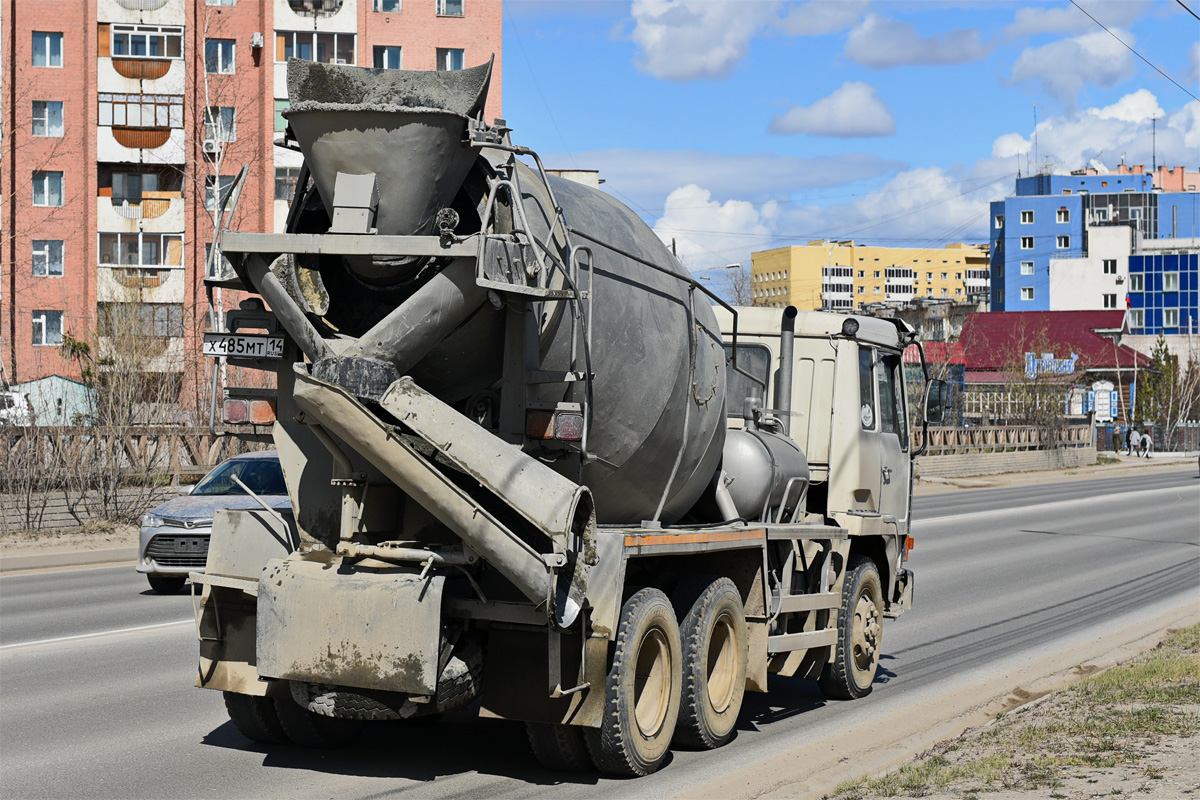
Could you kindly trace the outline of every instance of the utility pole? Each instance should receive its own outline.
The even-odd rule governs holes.
[[[1157,172],[1156,155],[1156,125],[1157,119],[1155,116],[1152,120],[1152,171]]]

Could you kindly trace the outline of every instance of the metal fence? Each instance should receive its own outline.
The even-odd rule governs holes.
[[[1053,432],[1034,426],[978,427],[941,427],[928,429],[929,443],[926,453],[930,455],[1007,452],[1067,448],[1087,447],[1091,445],[1090,427],[1080,425],[1067,427]],[[917,448],[921,443],[921,431],[916,429],[914,439]]]

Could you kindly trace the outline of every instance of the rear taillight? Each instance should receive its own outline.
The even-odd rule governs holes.
[[[578,404],[561,403],[556,410],[528,410],[526,418],[526,435],[528,439],[545,441],[552,440],[568,442],[581,442],[584,434],[584,418]]]

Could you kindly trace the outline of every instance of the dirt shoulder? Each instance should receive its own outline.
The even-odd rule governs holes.
[[[881,776],[848,781],[825,800],[866,800],[879,797],[924,798],[928,800],[1031,800],[1035,798],[1200,798],[1200,636],[1200,624],[1185,628],[1170,631],[1157,648],[1106,670],[1085,676],[1071,688],[1030,702],[956,738],[941,742],[899,768]]]
[[[1073,481],[1093,477],[1114,477],[1163,472],[1174,472],[1187,469],[1199,472],[1196,454],[1188,456],[1178,456],[1174,454],[1164,454],[1145,459],[1110,453],[1100,453],[1101,462],[1095,465],[1059,470],[1017,472],[959,478],[929,478],[916,480],[914,495],[936,494],[967,489],[982,489]]]
[[[125,547],[137,547],[139,531],[136,525],[117,525],[59,530],[28,530],[0,532],[0,557],[48,554]]]

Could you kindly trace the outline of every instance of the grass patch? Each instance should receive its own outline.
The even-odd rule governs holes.
[[[997,717],[991,727],[968,732],[957,740],[942,743],[900,769],[880,777],[848,781],[838,786],[830,800],[863,800],[880,797],[919,797],[935,792],[961,794],[964,798],[993,789],[1054,789],[1060,787],[1070,768],[1112,768],[1136,763],[1143,747],[1165,736],[1190,735],[1200,731],[1200,624],[1172,632],[1157,648],[1132,661],[1087,678],[1037,706]],[[1146,776],[1152,780],[1162,777],[1151,769]]]

